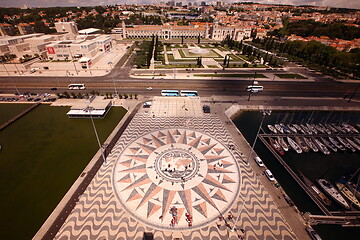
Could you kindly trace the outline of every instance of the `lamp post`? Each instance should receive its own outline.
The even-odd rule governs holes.
[[[93,108],[88,106],[89,114],[90,112],[90,117],[92,124],[95,134],[97,140],[101,153],[104,163],[105,165],[106,163],[106,159],[104,155],[103,151],[98,135],[97,130],[94,123],[91,113],[92,109]]]
[[[3,66],[8,75],[8,77],[12,82],[16,91],[18,94],[19,96],[20,94],[20,93],[17,88],[14,81],[13,80],[10,75],[10,74],[7,69],[3,61],[2,62]]]
[[[250,101],[251,95],[253,92],[253,88],[252,88],[251,88],[249,92],[249,95],[247,101]],[[252,83],[251,87],[253,87],[254,86],[256,81],[255,82],[256,76],[256,71],[255,71],[253,83]]]
[[[114,74],[116,73],[113,73],[112,78],[114,89],[116,97],[117,95],[118,97],[118,93],[116,87],[115,81],[114,78]],[[111,61],[107,63],[110,65],[110,69],[109,72],[113,71],[112,70],[112,66],[113,62],[111,62]]]
[[[74,63],[74,59],[71,51],[71,45],[68,45],[69,50],[72,62],[73,62],[74,68],[75,69],[77,76],[78,74],[78,73],[75,62]]]
[[[256,144],[260,130],[262,126],[264,119],[266,115],[271,115],[271,110],[264,110],[262,111],[261,111],[263,115],[262,119],[260,124],[252,146],[250,150],[250,153],[246,161],[246,163],[248,163],[250,158],[251,158],[252,154],[254,150],[254,148]]]

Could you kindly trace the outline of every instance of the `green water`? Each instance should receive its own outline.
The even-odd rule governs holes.
[[[332,153],[326,156],[321,153],[310,153],[297,154],[293,151],[289,151],[282,157],[295,172],[299,170],[311,180],[321,178],[325,178],[331,181],[336,181],[339,177],[348,175],[354,173],[360,166],[360,156],[359,152],[353,153],[348,152]],[[272,172],[287,193],[294,202],[301,212],[310,212],[313,214],[323,214],[320,210],[290,175],[260,140],[259,138],[254,149],[261,158],[265,164]],[[251,145],[255,138],[257,130],[260,124],[262,118],[262,114],[258,112],[242,112],[239,117],[233,121]],[[360,234],[360,228],[344,228],[340,226],[332,225],[319,225],[314,227],[324,240],[353,239],[357,239]],[[345,113],[336,115],[326,112],[321,113],[317,113],[317,119],[320,120],[326,118],[331,114],[330,119],[334,116],[334,121],[349,118],[349,119],[358,120],[360,115],[359,113]],[[264,120],[263,127],[268,133],[266,124],[272,124],[283,119],[285,115],[284,112],[273,112],[270,116],[266,116]],[[299,120],[310,117],[311,113],[301,112],[294,115],[293,120]]]
[[[66,115],[69,107],[51,107],[47,105],[41,105],[30,112],[0,132],[0,143],[2,147],[0,154],[0,216],[1,239],[31,239],[91,159],[98,149],[97,143],[90,119],[68,119]],[[127,111],[122,108],[113,107],[105,119],[94,119],[101,143],[105,140]],[[0,112],[7,111],[8,107],[0,104]]]
[[[1,103],[0,106],[0,125],[4,123],[24,110],[32,106],[30,105],[32,104],[17,104],[5,103]]]

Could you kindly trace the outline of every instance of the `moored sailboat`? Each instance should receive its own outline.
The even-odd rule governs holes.
[[[325,145],[326,146],[330,149],[335,152],[337,152],[338,148],[337,150],[337,147],[325,138],[323,137],[320,138],[321,140]]]
[[[318,139],[317,138],[313,138],[313,139],[315,143],[323,153],[327,155],[331,153],[330,152],[326,146]]]
[[[337,141],[332,137],[329,137],[330,142],[331,142],[339,149],[343,151],[346,151],[346,149],[342,144]]]
[[[278,133],[277,129],[272,125],[268,124],[270,125],[267,125],[268,129],[272,132],[276,134]]]
[[[348,199],[351,203],[352,206],[353,204],[356,208],[360,209],[360,203],[353,193],[342,183],[338,182],[336,183],[335,183],[337,187],[343,196]]]
[[[311,151],[317,152],[319,151],[318,147],[316,145],[312,140],[313,139],[305,137],[303,138],[305,143],[313,150]]]
[[[342,196],[338,190],[328,181],[324,179],[318,179],[317,181],[320,187],[334,200],[343,207],[347,209],[350,209],[350,207],[346,201]]]
[[[347,142],[347,141],[342,138],[338,136],[336,137],[339,142],[345,146],[345,147],[353,152],[354,152],[356,151],[354,147]]]
[[[289,146],[288,145],[284,139],[283,137],[277,137],[277,140],[280,145],[284,150],[284,151],[288,151],[289,150]]]
[[[301,140],[301,138],[297,136],[295,136],[295,140],[302,149],[304,152],[308,152],[309,151],[309,147],[305,144],[303,140]]]
[[[288,137],[287,136],[287,140],[290,145],[293,149],[294,150],[298,153],[302,153],[302,149],[292,138]]]
[[[270,144],[279,154],[284,155],[284,151],[278,142],[279,141],[272,139],[274,138],[269,137],[269,140]]]

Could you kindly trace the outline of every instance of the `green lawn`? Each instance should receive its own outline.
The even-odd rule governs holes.
[[[170,65],[155,66],[155,68],[160,68],[158,69],[165,68],[199,68],[199,66],[195,64],[184,64],[174,65],[168,64]],[[202,66],[201,67],[202,69]]]
[[[4,103],[0,104],[0,125],[4,123],[14,117],[21,112],[26,109],[31,107],[33,105],[31,104],[17,104],[7,103]]]
[[[275,74],[275,76],[276,76],[283,79],[306,79],[308,78],[298,74]]]
[[[194,76],[203,77],[230,77],[247,78],[268,78],[265,75],[261,74],[194,74]]]
[[[0,154],[0,207],[1,239],[31,239],[71,186],[97,151],[98,147],[90,119],[68,119],[66,115],[70,107],[53,107],[44,104],[39,106],[0,132],[0,143],[2,147]],[[101,142],[105,140],[127,111],[118,107],[113,107],[105,119],[98,119],[94,120]],[[8,108],[0,103],[0,112],[3,113]]]

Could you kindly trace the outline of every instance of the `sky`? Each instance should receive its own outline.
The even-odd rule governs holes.
[[[25,5],[32,7],[43,7],[66,6],[92,6],[103,5],[122,4],[126,3],[130,4],[143,3],[153,3],[166,2],[170,0],[85,0],[87,1],[79,0],[0,0],[0,7],[21,7]],[[275,3],[279,4],[302,5],[327,6],[334,7],[351,8],[360,9],[360,0],[245,0],[249,2],[251,1],[259,3]],[[198,2],[203,1],[210,2],[212,1],[200,0],[182,0],[183,4],[190,2]],[[242,0],[222,0],[222,2],[239,2]]]

